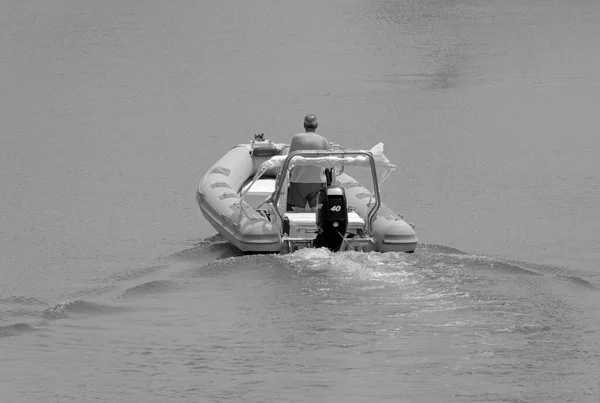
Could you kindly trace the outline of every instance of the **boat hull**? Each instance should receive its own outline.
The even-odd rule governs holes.
[[[242,144],[232,148],[211,167],[200,181],[196,193],[196,199],[202,213],[207,220],[224,239],[245,253],[284,253],[289,250],[289,242],[281,232],[280,223],[266,208],[262,212],[257,210],[260,206],[256,201],[270,193],[259,193],[259,198],[254,193],[254,201],[249,204],[248,194],[243,199],[240,195],[242,188],[256,173],[264,161],[268,160],[273,153],[277,155],[285,154],[288,145],[271,143],[275,149],[263,156],[252,154],[253,144]],[[384,252],[412,252],[416,249],[418,241],[414,228],[403,220],[403,218],[382,204],[371,224],[371,236],[375,251]],[[337,178],[339,184],[345,188],[348,206],[366,221],[373,202],[373,194],[349,175],[342,172]],[[264,175],[271,179],[259,179],[258,185],[273,185],[276,172],[268,172]]]
[[[200,182],[196,194],[196,198],[201,211],[210,224],[230,243],[235,246],[243,252],[275,253],[280,251],[282,242],[278,228],[266,218],[248,204],[238,195],[243,184],[254,175],[259,165],[268,158],[254,157],[250,155],[250,147],[241,145],[231,149],[210,168]]]

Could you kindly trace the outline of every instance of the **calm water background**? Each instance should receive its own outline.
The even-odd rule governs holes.
[[[600,165],[598,161],[600,114],[600,3],[596,1],[387,0],[325,1],[5,0],[0,5],[0,401],[247,402],[600,402]],[[381,141],[398,170],[383,186],[384,202],[416,225],[421,244],[415,255],[301,252],[288,256],[242,256],[211,237],[216,233],[200,215],[193,193],[200,176],[225,151],[259,131],[280,142],[299,131],[306,112],[319,115],[322,135],[349,148],[369,148]]]

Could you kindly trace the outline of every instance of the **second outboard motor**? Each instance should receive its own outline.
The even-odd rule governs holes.
[[[317,198],[317,202],[316,223],[319,230],[314,243],[314,247],[325,247],[334,252],[339,251],[342,245],[347,228],[348,223],[347,206],[345,191],[344,187],[336,186],[328,186],[320,189]]]

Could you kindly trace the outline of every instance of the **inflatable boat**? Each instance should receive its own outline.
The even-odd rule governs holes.
[[[289,145],[265,139],[263,134],[257,134],[249,143],[236,145],[210,167],[198,184],[196,200],[204,217],[224,239],[245,253],[291,253],[299,249],[325,247],[333,251],[415,252],[418,241],[414,227],[384,205],[380,198],[379,185],[396,168],[383,154],[383,144],[379,144],[370,150],[345,150],[338,146],[331,151],[297,151],[289,154]],[[322,167],[330,172],[327,185],[318,192],[316,210],[287,211],[287,191],[291,169],[300,165],[309,165]],[[358,167],[367,171],[372,183],[368,188],[345,172],[350,167]]]

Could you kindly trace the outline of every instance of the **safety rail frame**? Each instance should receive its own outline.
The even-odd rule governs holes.
[[[370,151],[358,150],[328,151],[326,150],[298,150],[289,154],[282,165],[280,173],[276,180],[274,196],[271,200],[273,207],[279,218],[281,223],[283,223],[283,216],[280,210],[277,208],[282,188],[286,178],[285,177],[292,159],[299,156],[312,158],[330,156],[363,156],[367,157],[370,163],[373,185],[373,195],[375,199],[374,205],[369,211],[367,215],[366,226],[366,232],[368,236],[372,236],[372,225],[381,204],[375,159]]]

